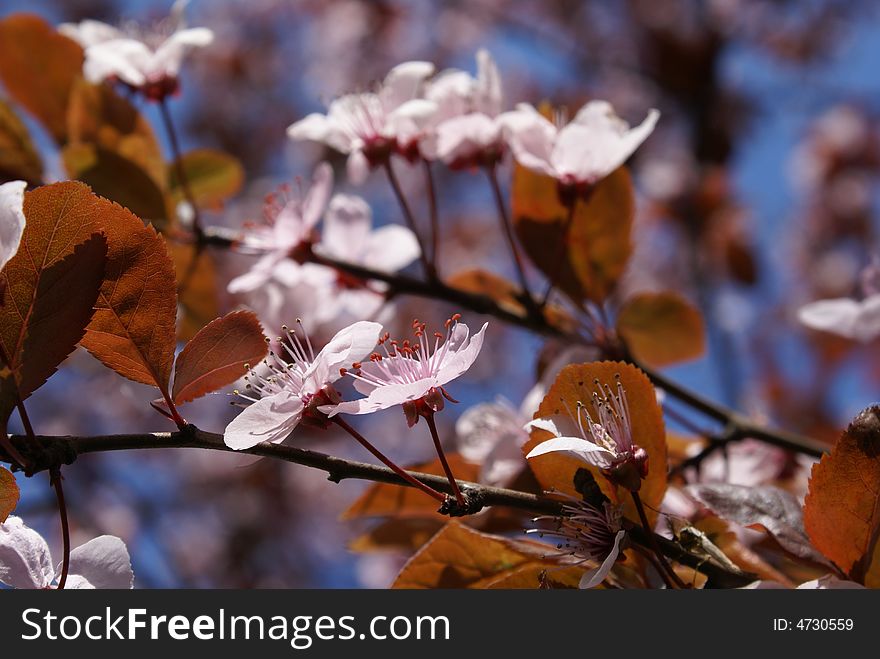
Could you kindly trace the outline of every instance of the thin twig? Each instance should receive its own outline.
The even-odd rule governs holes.
[[[384,166],[389,182],[396,196],[409,229],[413,232],[418,244],[420,252],[420,258],[426,277],[430,280],[436,280],[436,272],[430,261],[425,249],[424,243],[420,235],[412,212],[394,171],[392,163],[389,159]]]
[[[535,307],[535,302],[530,290],[525,272],[524,262],[518,248],[497,176],[495,164],[484,168],[491,186],[502,232],[505,237],[512,256],[523,295],[528,306]]]
[[[631,491],[632,498],[638,513],[640,520],[650,544],[650,548],[656,556],[660,565],[661,569],[660,575],[669,587],[682,589],[687,587],[685,585],[671,567],[655,539],[655,535],[649,523],[642,503],[639,494],[635,491]]]
[[[463,508],[465,507],[465,501],[457,482],[451,470],[442,447],[433,414],[426,414],[424,417],[429,427],[435,448],[445,474],[458,504]]]
[[[66,504],[63,489],[61,471],[60,466],[54,466],[50,471],[50,482],[55,491],[58,505],[62,531],[63,555],[61,572],[58,580],[57,587],[60,590],[64,589],[68,578],[70,563],[70,536],[69,523]]]
[[[422,161],[425,175],[425,182],[428,198],[431,229],[431,249],[430,260],[433,266],[435,274],[438,274],[439,264],[439,231],[438,203],[431,162],[424,158]]]

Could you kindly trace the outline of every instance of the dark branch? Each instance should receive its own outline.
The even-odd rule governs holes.
[[[188,448],[247,454],[299,464],[327,472],[329,481],[339,482],[345,479],[358,479],[409,487],[413,485],[388,468],[285,445],[264,443],[243,451],[235,451],[226,446],[221,435],[200,430],[188,425],[183,431],[93,436],[37,436],[31,440],[24,436],[9,436],[11,443],[30,458],[27,475],[55,469],[64,464],[71,464],[78,456],[93,453],[130,450]],[[469,501],[471,514],[489,506],[504,506],[537,514],[560,515],[563,509],[561,502],[530,493],[460,481],[459,486]],[[731,572],[700,557],[689,553],[676,543],[655,534],[653,542],[643,529],[631,525],[628,531],[633,541],[645,547],[655,544],[669,558],[701,571],[708,576],[710,584],[720,588],[741,586],[755,579],[754,575]],[[443,476],[408,471],[410,476],[442,492],[453,494],[450,482]],[[0,462],[11,462],[8,455],[0,448]]]

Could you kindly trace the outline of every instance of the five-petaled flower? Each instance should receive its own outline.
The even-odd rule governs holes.
[[[26,526],[19,517],[11,516],[0,526],[0,583],[19,589],[46,589],[56,587],[61,574],[61,566],[54,567],[48,545],[40,534]],[[123,541],[115,536],[104,535],[93,539],[70,551],[69,572],[65,585],[65,589],[129,589],[133,587],[134,577],[128,552]]]
[[[616,114],[608,101],[590,101],[580,109],[571,122],[563,125],[563,121],[551,122],[529,104],[519,104],[515,110],[503,114],[498,118],[504,128],[506,139],[519,164],[537,173],[553,177],[557,180],[563,200],[587,194],[597,182],[622,165],[652,132],[659,118],[659,111],[652,109],[640,126],[632,128]]]
[[[427,156],[439,159],[454,169],[474,166],[495,164],[501,157],[504,147],[501,122],[497,121],[502,109],[502,94],[500,77],[496,64],[487,50],[481,49],[477,54],[477,73],[476,78],[461,70],[442,71],[427,87],[424,97],[436,103],[437,108],[431,123],[433,130],[428,131],[423,139],[423,151]]]
[[[188,0],[178,0],[173,6],[168,19],[146,31],[119,28],[94,20],[86,20],[76,24],[61,24],[58,31],[79,43],[84,49],[85,58],[83,68],[84,75],[90,82],[100,82],[106,80],[116,80],[140,92],[148,99],[160,101],[177,91],[179,73],[184,57],[191,48],[208,46],[213,40],[213,32],[206,28],[186,28],[183,13]]]
[[[647,476],[648,462],[648,453],[634,442],[626,393],[618,376],[615,391],[598,381],[590,403],[595,419],[584,404],[578,400],[576,410],[567,409],[567,413],[532,420],[525,426],[529,429],[537,429],[552,433],[554,437],[537,445],[526,457],[530,459],[543,455],[556,452],[576,458],[592,466],[598,467],[609,480],[633,492],[640,490],[641,480]]]
[[[398,225],[388,225],[373,229],[371,209],[365,200],[358,196],[338,194],[331,199],[323,224],[320,240],[314,247],[315,254],[381,272],[394,273],[410,265],[419,255],[419,243],[411,229]],[[334,274],[327,278],[328,288],[320,301],[320,316],[323,322],[365,319],[375,319],[386,301],[387,285],[380,282],[369,282],[341,271],[326,269]]]
[[[413,61],[400,64],[392,69],[376,92],[347,94],[330,102],[327,114],[313,113],[288,127],[288,136],[295,140],[311,140],[319,142],[348,155],[348,177],[354,184],[363,182],[371,168],[386,164],[393,153],[397,153],[410,158],[418,154],[418,145],[423,130],[436,111],[436,104],[421,97],[423,83],[434,71],[434,66],[428,62]]]
[[[0,185],[0,271],[17,252],[25,226],[25,218],[23,210],[23,200],[26,183],[22,181],[12,181]]]
[[[243,249],[263,254],[246,273],[231,280],[227,287],[230,293],[250,292],[261,288],[281,272],[280,280],[291,286],[296,284],[300,270],[299,264],[318,237],[316,227],[323,215],[333,187],[333,173],[329,163],[323,162],[315,169],[311,185],[306,192],[298,185],[294,192],[289,186],[282,187],[280,191],[268,196],[264,205],[264,224],[250,223],[240,245]]]
[[[390,340],[387,334],[379,341],[385,354],[374,352],[368,361],[356,364],[347,372],[354,380],[354,387],[367,397],[319,408],[331,416],[341,413],[352,414],[366,414],[402,404],[409,425],[414,426],[420,416],[428,416],[444,408],[444,399],[454,402],[444,386],[465,373],[475,361],[482,346],[487,323],[471,338],[468,326],[459,322],[460,315],[456,314],[446,322],[446,334],[435,333],[432,347],[426,331],[426,325],[416,320],[413,324],[415,342]]]
[[[601,508],[569,496],[559,517],[539,517],[533,521],[552,520],[556,525],[550,529],[530,529],[526,532],[558,539],[557,548],[567,556],[574,557],[579,563],[594,562],[599,564],[583,574],[579,583],[579,588],[586,589],[598,586],[605,579],[620,556],[621,546],[626,534],[622,527],[622,515],[619,508],[609,503],[603,503]]]
[[[228,447],[238,450],[248,449],[262,442],[280,443],[302,422],[309,422],[320,427],[326,426],[327,419],[320,410],[322,406],[338,402],[341,398],[332,385],[341,377],[341,371],[368,355],[375,347],[382,329],[380,324],[361,320],[340,331],[316,354],[307,335],[302,336],[286,327],[282,328],[286,337],[278,341],[285,353],[283,360],[273,351],[263,364],[269,372],[264,374],[255,369],[251,370],[246,377],[246,391],[235,393],[251,403],[227,427],[224,433],[224,440]]]

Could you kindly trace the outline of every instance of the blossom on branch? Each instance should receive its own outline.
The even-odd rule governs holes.
[[[359,321],[339,332],[316,354],[307,334],[300,335],[286,326],[282,328],[285,335],[277,340],[285,352],[281,358],[273,351],[263,363],[270,371],[266,377],[255,369],[251,369],[245,379],[248,383],[244,392],[234,393],[250,403],[225,429],[224,438],[226,445],[237,450],[248,449],[262,442],[280,443],[304,420],[323,427],[326,422],[321,406],[338,402],[341,398],[332,385],[342,376],[342,371],[370,353],[378,341],[383,326],[373,322]]]
[[[61,572],[61,566],[54,567],[48,545],[40,534],[26,526],[19,517],[11,516],[0,526],[0,583],[19,589],[47,589],[55,587]],[[70,551],[69,573],[65,585],[65,589],[132,589],[134,577],[127,548],[122,540],[114,536],[102,535]]]
[[[428,62],[412,61],[393,67],[376,92],[348,94],[331,101],[326,114],[313,113],[288,127],[288,136],[295,140],[310,140],[320,142],[348,156],[348,176],[353,183],[362,183],[371,168],[385,164],[394,153],[409,157],[418,152],[418,144],[423,130],[436,111],[436,104],[421,97],[423,82],[434,73],[434,66]]]
[[[519,164],[537,173],[556,178],[561,187],[584,194],[596,183],[623,164],[652,132],[659,118],[659,111],[652,109],[640,126],[632,128],[616,114],[609,102],[596,100],[586,103],[567,125],[561,120],[552,123],[529,104],[519,104],[515,110],[502,114],[499,119],[512,152]]]
[[[551,529],[528,529],[527,533],[558,539],[557,548],[566,555],[576,558],[580,562],[594,562],[600,564],[582,575],[579,585],[581,589],[594,588],[602,583],[620,556],[621,546],[626,534],[622,527],[622,515],[619,508],[606,502],[600,508],[581,500],[568,496],[567,501],[563,506],[562,516],[556,517],[539,517],[533,521],[552,520],[557,524]]]
[[[17,253],[25,225],[25,218],[23,210],[23,201],[26,185],[25,181],[12,181],[0,185],[0,270]]]
[[[626,393],[618,378],[615,391],[597,381],[591,402],[594,418],[584,404],[579,401],[573,414],[570,408],[567,413],[532,420],[525,426],[529,429],[537,429],[550,432],[554,437],[537,445],[526,457],[530,459],[550,453],[557,452],[580,460],[589,465],[598,467],[608,479],[632,491],[639,491],[641,480],[647,476],[647,452],[634,442]]]
[[[437,109],[432,121],[433,130],[428,132],[423,140],[423,149],[429,157],[437,158],[453,168],[496,163],[503,153],[502,126],[498,119],[502,109],[502,95],[500,75],[494,60],[485,48],[477,52],[477,73],[476,78],[461,70],[444,71],[428,84],[425,95],[427,99],[436,103]]]
[[[242,248],[263,254],[248,272],[233,279],[226,288],[232,293],[249,292],[260,288],[266,284],[282,270],[281,281],[292,287],[300,274],[299,263],[317,239],[316,227],[323,215],[333,187],[333,173],[329,163],[323,162],[315,170],[310,187],[304,192],[299,182],[295,191],[289,186],[282,187],[280,191],[267,197],[263,212],[263,224],[249,224],[241,241]]]
[[[444,408],[444,399],[455,402],[444,388],[446,384],[464,374],[475,361],[482,346],[487,323],[471,338],[468,326],[460,323],[458,313],[446,322],[446,334],[435,333],[432,347],[426,334],[426,324],[413,321],[415,342],[390,340],[387,333],[379,342],[385,353],[371,353],[369,361],[355,364],[348,373],[353,379],[355,388],[367,397],[318,408],[330,416],[338,414],[367,414],[402,404],[409,426],[415,425],[419,417],[432,414]]]

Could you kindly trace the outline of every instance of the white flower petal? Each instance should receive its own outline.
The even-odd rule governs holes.
[[[153,57],[152,51],[143,43],[134,39],[120,38],[99,43],[86,49],[83,72],[85,77],[91,82],[97,83],[110,78],[115,77],[135,87],[140,87],[147,82],[146,72],[150,70]]]
[[[798,310],[798,317],[801,323],[812,329],[833,333],[846,338],[855,339],[857,335],[855,329],[861,306],[857,301],[847,298],[836,298],[816,301],[803,306]]]
[[[118,536],[104,535],[93,539],[72,550],[70,554],[70,577],[79,576],[88,583],[90,587],[101,589],[129,589],[133,587],[134,576],[128,551],[124,542]],[[66,587],[71,587],[71,582],[69,578]]]
[[[372,224],[372,213],[369,205],[363,198],[354,195],[336,194],[331,200],[324,221],[321,242],[317,247],[327,255],[350,262],[364,264],[361,260],[369,238]]]
[[[273,395],[263,398],[244,409],[225,429],[224,438],[226,445],[235,450],[248,449],[262,442],[279,443],[288,437],[301,419],[304,405],[300,398],[287,392]]]
[[[312,387],[311,392],[316,392],[325,385],[336,381],[341,377],[340,368],[351,368],[352,363],[361,361],[374,350],[383,329],[380,324],[368,321],[358,321],[338,332],[316,356],[315,360],[310,368],[304,375],[304,380],[312,383],[304,385],[308,388]]]
[[[577,459],[587,464],[601,468],[606,468],[611,465],[615,457],[614,453],[589,441],[579,437],[562,436],[550,439],[537,445],[525,458],[529,459],[555,452]]]
[[[193,48],[206,46],[212,43],[214,38],[213,32],[207,28],[192,28],[176,31],[164,42],[160,45],[153,56],[149,73],[155,76],[163,75],[175,78],[179,73],[184,58],[189,50]]]
[[[470,339],[464,347],[460,345],[450,345],[449,349],[436,375],[437,386],[442,386],[465,373],[475,361],[479,354],[483,343],[488,323],[484,323],[479,332]],[[453,344],[456,336],[456,330],[448,343]],[[463,323],[458,323],[455,330],[461,327],[467,328]]]
[[[417,238],[409,228],[397,225],[387,225],[372,232],[367,240],[361,262],[366,267],[384,272],[396,272],[408,266],[418,258],[420,252]]]
[[[334,179],[332,167],[326,162],[322,162],[315,169],[310,187],[302,202],[301,217],[304,232],[308,232],[317,225],[323,215],[332,191]]]
[[[26,183],[22,181],[13,181],[0,185],[0,270],[17,253],[26,222],[23,210],[23,200]]]
[[[556,172],[550,161],[557,136],[557,128],[530,105],[520,103],[516,110],[499,114],[498,121],[515,159],[523,166],[540,174],[555,176]]]
[[[435,68],[432,63],[423,61],[408,61],[395,66],[387,75],[383,82],[381,93],[383,105],[389,112],[407,101],[417,97],[424,81],[434,73]]]
[[[58,26],[58,31],[65,36],[72,39],[78,43],[84,48],[106,41],[118,38],[122,36],[121,32],[116,28],[110,25],[100,21],[90,19],[86,19],[78,23],[63,23]]]
[[[0,524],[0,583],[19,589],[40,589],[48,587],[53,581],[55,574],[48,546],[40,534],[26,526],[18,516],[9,516],[5,523]]]
[[[588,571],[583,574],[579,584],[579,589],[588,589],[596,587],[602,583],[616,562],[620,549],[620,544],[626,532],[621,529],[616,535],[613,547],[609,554],[598,568]]]

